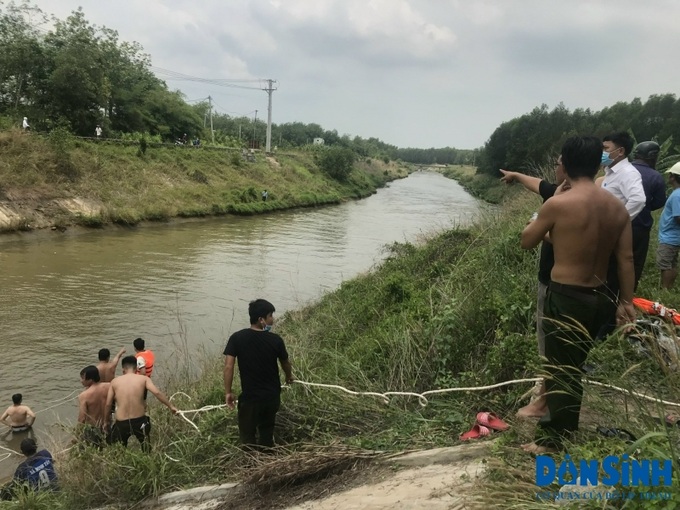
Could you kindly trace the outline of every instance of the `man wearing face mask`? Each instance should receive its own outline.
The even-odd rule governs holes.
[[[263,299],[256,299],[249,304],[250,327],[239,331],[231,335],[225,349],[224,380],[226,405],[233,410],[235,406],[235,396],[232,392],[232,387],[235,361],[238,360],[241,384],[241,393],[238,400],[238,424],[241,443],[250,447],[257,446],[270,449],[274,444],[273,437],[276,414],[280,406],[280,396],[281,388],[277,360],[285,374],[287,383],[293,383],[292,368],[283,339],[278,335],[271,332],[275,309],[271,303]]]
[[[605,175],[602,181],[601,186],[622,201],[632,220],[642,211],[646,203],[646,198],[640,173],[628,160],[628,156],[633,148],[634,140],[627,132],[617,132],[604,137],[603,144],[602,164],[604,167]]]
[[[603,137],[603,150],[601,162],[605,173],[604,178],[598,179],[597,183],[611,193],[623,203],[632,222],[646,206],[646,197],[640,172],[629,162],[628,157],[634,146],[634,139],[626,132],[615,132]],[[610,319],[597,335],[597,339],[603,339],[616,328],[615,305],[619,292],[619,284],[615,261],[613,257],[610,261],[606,283],[612,302]]]

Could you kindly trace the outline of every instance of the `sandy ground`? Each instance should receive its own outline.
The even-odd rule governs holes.
[[[482,508],[481,504],[476,503],[471,490],[477,477],[483,474],[485,469],[485,458],[489,456],[489,441],[413,453],[393,458],[385,462],[389,463],[388,469],[382,470],[379,477],[369,477],[363,484],[337,492],[327,497],[304,502],[286,508],[286,510],[369,510],[451,509],[456,510]],[[203,494],[199,489],[190,496],[192,501],[176,501],[155,508],[167,510],[209,510],[223,508],[229,500],[228,490],[218,496],[214,489],[212,496],[208,487]],[[184,493],[176,493],[176,499],[182,499]],[[251,508],[261,508],[255,502]]]

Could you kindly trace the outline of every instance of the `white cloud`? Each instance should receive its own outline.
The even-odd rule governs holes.
[[[633,0],[574,0],[567,2],[528,0],[205,0],[193,4],[176,0],[118,0],[112,3],[95,0],[38,0],[39,7],[62,18],[82,4],[87,20],[118,30],[122,39],[140,41],[157,66],[205,78],[275,78],[281,83],[274,95],[274,122],[315,122],[341,133],[379,138],[401,146],[440,146],[475,147],[481,145],[501,122],[526,112],[539,105],[600,108],[618,101],[677,91],[680,69],[675,64],[680,37],[675,25],[680,13],[680,2],[659,0],[652,3]],[[207,87],[196,83],[169,81],[171,88],[181,87],[191,99],[211,95],[225,112],[266,111],[266,93]]]

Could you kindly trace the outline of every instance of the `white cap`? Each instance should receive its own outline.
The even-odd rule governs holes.
[[[680,176],[680,162],[676,162],[671,168],[664,172],[664,173],[669,174],[673,174],[677,176]]]

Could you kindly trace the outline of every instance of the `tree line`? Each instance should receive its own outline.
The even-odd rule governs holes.
[[[680,100],[673,94],[651,95],[644,103],[639,97],[629,102],[618,102],[614,105],[595,112],[588,109],[576,109],[570,112],[562,103],[550,111],[546,105],[534,108],[531,112],[504,122],[496,128],[480,152],[478,173],[494,176],[499,176],[498,168],[506,168],[531,173],[545,164],[558,153],[564,141],[570,136],[578,134],[590,134],[601,137],[615,131],[629,131],[638,142],[653,140],[664,147],[667,164],[677,159],[678,149],[674,142],[680,139]]]
[[[0,128],[20,127],[22,117],[27,116],[34,131],[47,131],[60,127],[80,136],[93,136],[97,125],[101,126],[106,136],[129,139],[144,136],[153,141],[174,141],[187,133],[190,138],[199,137],[204,141],[227,146],[265,146],[266,122],[245,116],[213,115],[213,133],[210,129],[208,101],[190,105],[179,91],[173,91],[151,71],[151,58],[138,43],[121,41],[116,31],[88,23],[81,8],[63,20],[49,16],[27,0],[5,5],[0,1],[0,102]],[[376,157],[425,164],[458,164],[474,162],[473,151],[450,148],[400,148],[373,137],[366,139],[325,129],[315,123],[290,122],[272,125],[272,145],[282,149],[303,147],[312,143],[315,138],[322,138],[325,144],[350,149],[359,157]]]
[[[101,125],[107,132],[151,132],[169,138],[184,132],[195,131],[202,127],[202,121],[194,109],[185,102],[179,93],[168,90],[167,86],[150,71],[150,59],[139,44],[120,41],[116,31],[90,24],[85,18],[82,10],[74,11],[65,21],[51,18],[29,2],[19,4],[11,3],[3,8],[0,4],[0,45],[4,49],[0,54],[0,115],[5,117],[4,124],[12,124],[14,119],[28,116],[34,129],[49,131],[57,127],[65,128],[78,135],[93,136],[96,125]],[[48,23],[54,25],[50,31],[39,28]]]

